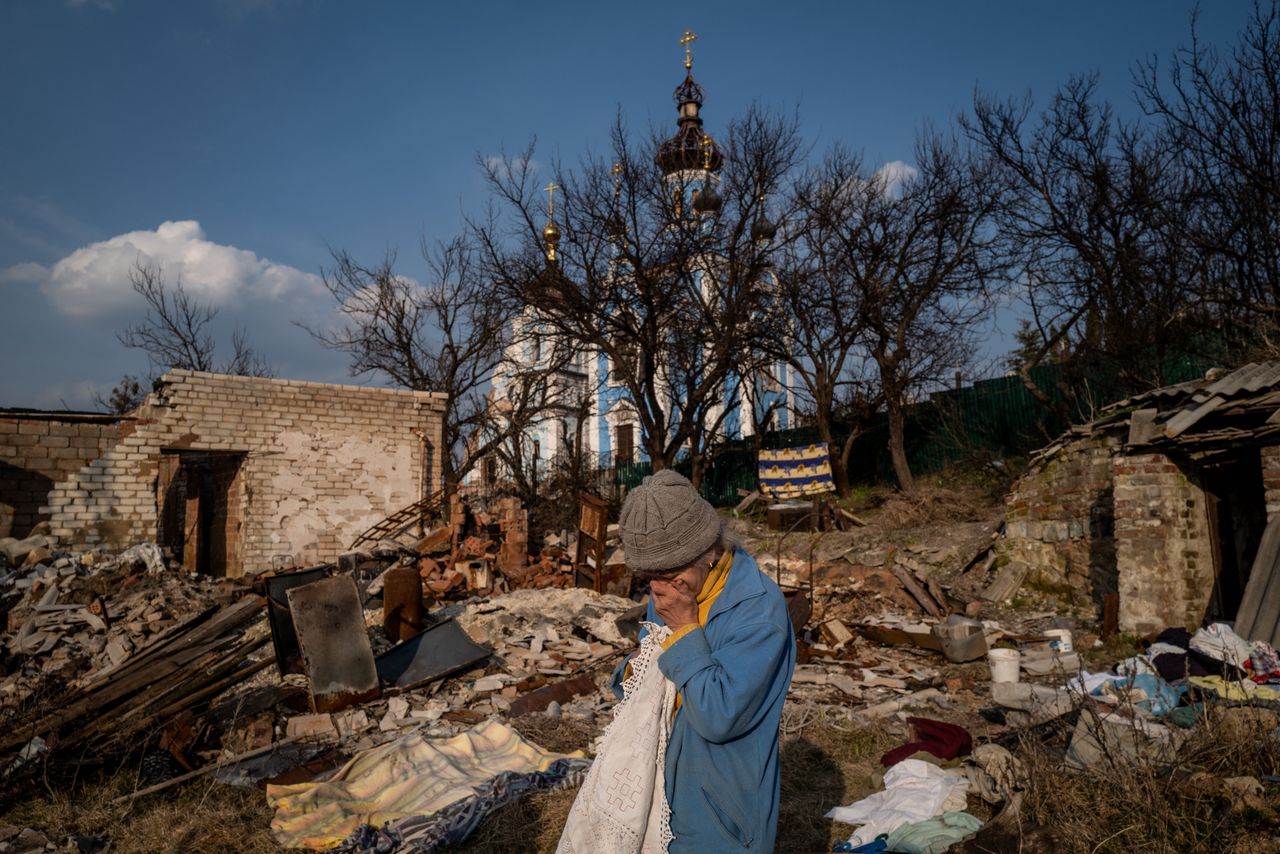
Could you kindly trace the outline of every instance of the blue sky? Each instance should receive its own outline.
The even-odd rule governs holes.
[[[805,136],[819,151],[835,140],[864,151],[871,162],[910,160],[913,134],[923,121],[943,124],[970,103],[974,88],[1044,98],[1071,73],[1097,70],[1104,91],[1122,113],[1134,113],[1129,76],[1135,61],[1187,42],[1192,4],[1184,0],[1040,2],[431,3],[304,0],[6,0],[0,10],[0,364],[0,406],[90,407],[94,390],[105,392],[125,372],[145,372],[146,358],[119,345],[114,333],[141,313],[124,274],[139,253],[181,273],[191,290],[220,308],[219,327],[244,326],[280,376],[349,382],[344,357],[321,350],[294,321],[322,322],[332,308],[316,276],[334,246],[371,261],[399,246],[403,273],[423,278],[417,238],[447,238],[486,198],[474,159],[538,139],[540,162],[606,146],[608,126],[620,108],[632,128],[675,127],[671,91],[682,78],[680,32],[696,31],[695,74],[708,93],[704,114],[711,131],[752,101],[799,111]],[[1250,15],[1246,2],[1204,3],[1198,30],[1205,41],[1228,45]],[[989,338],[998,350],[1015,321],[1006,310]]]

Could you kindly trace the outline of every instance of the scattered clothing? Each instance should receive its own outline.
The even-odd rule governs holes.
[[[1128,703],[1150,712],[1157,717],[1162,717],[1178,706],[1187,688],[1183,685],[1173,686],[1157,676],[1149,674],[1140,674],[1128,678],[1108,681],[1093,691],[1093,696],[1109,698],[1118,703]]]
[[[1201,689],[1211,691],[1228,700],[1258,700],[1271,701],[1280,700],[1280,689],[1258,684],[1247,680],[1233,681],[1226,681],[1220,676],[1209,676],[1205,677],[1191,677],[1186,680],[1189,684]]]
[[[850,837],[850,843],[861,845],[871,842],[882,834],[890,833],[905,824],[922,821],[946,812],[963,810],[966,806],[967,779],[958,772],[942,769],[921,760],[906,759],[891,767],[884,775],[885,789],[847,806],[833,808],[825,816],[843,823],[860,826]]]
[[[596,758],[572,807],[557,847],[557,854],[665,854],[672,839],[669,808],[664,787],[667,752],[677,687],[658,669],[658,658],[671,631],[668,627],[646,622],[639,650],[630,660],[629,675],[623,685],[623,699],[615,708],[614,717],[602,737]]]
[[[1200,629],[1191,637],[1189,649],[1197,651],[1218,661],[1238,667],[1250,660],[1252,649],[1251,644],[1237,635],[1226,623],[1215,623],[1205,628]]]
[[[1171,682],[1187,678],[1189,676],[1205,676],[1210,675],[1210,671],[1197,656],[1191,655],[1184,651],[1177,652],[1167,652],[1156,655],[1152,658],[1152,663],[1159,676],[1165,680]]]
[[[965,812],[947,812],[938,817],[902,826],[892,832],[885,841],[887,850],[899,854],[941,854],[953,845],[978,831],[984,824],[975,817]]]
[[[919,752],[924,751],[944,761],[969,754],[972,749],[972,738],[964,728],[954,724],[918,717],[908,717],[906,721],[910,734],[908,742],[884,754],[879,761],[886,767],[890,767]]]
[[[557,760],[582,757],[581,751],[568,755],[547,752],[523,739],[516,731],[492,719],[449,739],[428,740],[416,732],[357,754],[327,780],[289,785],[268,785],[266,795],[276,812],[272,822],[273,835],[283,847],[319,850],[336,847],[363,824],[377,826],[409,817],[430,815],[451,804],[474,796],[489,780],[505,772],[525,773],[548,770]]]
[[[1267,681],[1273,677],[1280,677],[1280,656],[1270,643],[1263,641],[1257,641],[1252,644],[1250,661],[1252,677],[1255,681]]]
[[[1107,682],[1116,678],[1115,674],[1109,673],[1090,673],[1082,670],[1079,675],[1069,680],[1066,684],[1067,689],[1074,694],[1092,694],[1094,690]]]
[[[855,845],[847,841],[835,843],[832,848],[833,852],[848,852],[848,854],[878,854],[888,851],[886,844],[885,838],[877,838],[876,840],[864,845]]]
[[[1005,747],[989,742],[975,748],[962,770],[969,782],[969,791],[975,792],[987,803],[993,804],[1009,800],[1015,791],[1025,785],[1026,776],[1024,764]]]
[[[557,760],[545,771],[519,772],[504,772],[477,788],[474,796],[457,801],[430,815],[405,818],[394,823],[390,829],[402,838],[406,850],[417,852],[433,851],[440,847],[462,843],[496,810],[535,791],[545,791],[575,786],[582,783],[591,764],[589,759],[568,758]]]

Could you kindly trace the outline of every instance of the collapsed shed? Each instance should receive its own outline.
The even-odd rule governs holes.
[[[435,393],[173,370],[163,376],[141,406],[126,418],[9,410],[0,419],[0,496],[6,496],[11,533],[25,537],[31,522],[46,522],[60,547],[118,549],[140,542],[158,542],[189,570],[234,577],[273,566],[334,561],[353,537],[391,513],[439,489],[444,397]]]
[[[1205,620],[1234,620],[1246,600],[1257,597],[1265,587],[1276,555],[1258,553],[1265,529],[1280,510],[1280,362],[1264,362],[1229,372],[1212,371],[1205,379],[1152,390],[1107,407],[1095,421],[1076,426],[1034,456],[1029,469],[1007,497],[1004,554],[1029,565],[1030,577],[1040,585],[1094,604],[1101,613],[1108,596],[1118,596],[1118,624],[1122,630],[1143,633],[1171,625],[1199,626]]]

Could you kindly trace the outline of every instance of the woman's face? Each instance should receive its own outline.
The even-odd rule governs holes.
[[[668,596],[679,592],[678,588],[683,585],[690,594],[695,596],[700,592],[711,567],[714,554],[710,551],[686,566],[660,576],[652,577],[650,584],[651,588],[658,596]]]

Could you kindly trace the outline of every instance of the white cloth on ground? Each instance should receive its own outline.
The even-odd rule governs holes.
[[[613,719],[599,741],[597,754],[570,812],[556,850],[558,854],[665,854],[672,837],[670,826],[670,808],[665,796],[665,758],[677,688],[660,671],[657,664],[662,642],[670,635],[670,628],[644,622],[647,634],[630,662],[630,675],[622,684],[624,699],[615,707]]]
[[[1216,660],[1239,666],[1250,659],[1252,652],[1251,644],[1234,633],[1229,625],[1222,623],[1214,623],[1207,627],[1197,630],[1190,640],[1191,648]]]
[[[1116,674],[1108,673],[1091,673],[1081,670],[1080,674],[1068,680],[1065,687],[1070,691],[1079,695],[1086,695],[1091,694],[1093,690],[1109,681],[1117,678]]]
[[[962,811],[967,807],[968,780],[959,773],[916,759],[904,759],[885,772],[885,789],[847,806],[833,808],[825,816],[840,822],[860,826],[848,839],[854,846],[868,844],[879,835],[889,833],[905,824],[922,821],[947,812]]]

